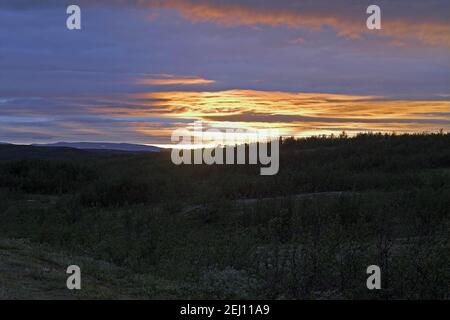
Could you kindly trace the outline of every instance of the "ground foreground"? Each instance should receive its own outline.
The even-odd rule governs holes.
[[[449,299],[450,267],[450,136],[445,134],[408,136],[365,135],[354,138],[287,140],[282,143],[280,173],[272,177],[259,177],[259,166],[173,166],[169,154],[124,154],[60,152],[57,158],[34,153],[28,159],[29,150],[0,155],[0,280],[0,298],[71,299],[95,298],[204,299],[330,299]],[[66,289],[66,268],[74,263],[82,269],[82,290],[73,292]],[[379,265],[382,271],[382,290],[370,291],[366,286],[368,265]]]

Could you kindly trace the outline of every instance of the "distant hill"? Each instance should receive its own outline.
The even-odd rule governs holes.
[[[0,142],[0,160],[40,159],[65,159],[78,157],[93,156],[101,154],[107,155],[112,154],[118,154],[155,152],[159,152],[160,148],[142,145],[124,144],[102,143],[64,143],[64,142],[47,145],[17,145]]]
[[[0,143],[0,160],[10,160],[33,159],[51,159],[55,158],[60,159],[64,159],[85,156],[90,154],[88,151],[71,148],[64,148],[42,147],[36,147],[28,145],[16,145],[10,144]]]
[[[109,150],[131,152],[158,152],[161,150],[157,147],[144,145],[124,143],[108,143],[98,142],[100,143],[92,142],[60,142],[52,144],[34,144],[31,146],[40,147],[61,147],[78,149],[85,150]]]

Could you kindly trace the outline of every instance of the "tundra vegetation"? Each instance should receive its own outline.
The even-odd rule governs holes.
[[[283,139],[280,146],[280,170],[276,176],[260,176],[258,165],[173,165],[169,153],[100,153],[64,149],[62,157],[55,148],[36,153],[34,149],[0,145],[0,232],[2,257],[9,257],[20,248],[29,254],[39,247],[41,261],[49,261],[54,254],[55,267],[63,276],[53,287],[62,297],[157,298],[328,299],[449,299],[450,268],[450,135],[442,132],[437,134],[398,135],[360,134],[354,137],[315,137],[304,139]],[[73,264],[81,266],[85,291],[65,292],[65,267]],[[368,290],[366,286],[366,268],[370,265],[379,265],[382,273],[382,290]],[[14,297],[14,283],[0,273],[0,298]],[[32,281],[47,281],[45,276],[38,273]],[[39,297],[40,292],[29,290],[29,296]]]

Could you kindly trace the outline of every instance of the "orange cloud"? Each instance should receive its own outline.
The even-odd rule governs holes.
[[[245,90],[229,90],[216,92],[186,92],[182,91],[164,92],[155,92],[137,95],[137,99],[153,101],[148,104],[148,110],[155,108],[160,111],[159,116],[183,119],[202,120],[218,126],[229,125],[256,128],[277,128],[285,135],[306,135],[339,132],[343,130],[355,132],[361,131],[408,132],[436,131],[441,128],[450,130],[450,101],[391,100],[382,97],[332,94],[308,93],[299,93]]]
[[[327,3],[319,3],[317,7],[311,6],[307,9],[294,9],[290,7],[283,8],[282,2],[277,6],[268,8],[263,6],[243,4],[230,1],[226,2],[179,0],[167,0],[163,1],[150,0],[146,1],[139,1],[138,3],[145,6],[177,10],[184,17],[194,22],[211,22],[227,26],[256,25],[260,24],[274,26],[282,25],[294,28],[302,27],[320,31],[326,25],[334,28],[340,36],[355,38],[372,31],[367,30],[365,23],[367,16],[364,10],[360,15],[354,16],[341,12],[335,12],[334,7],[327,10]],[[422,16],[420,20],[413,17],[409,19],[404,17],[400,18],[391,15],[391,18],[382,18],[382,29],[376,33],[399,40],[415,40],[421,43],[436,46],[450,46],[450,20],[436,20],[431,17],[427,18]]]
[[[433,46],[450,47],[450,23],[448,16],[438,15],[449,8],[444,2],[440,4],[433,3],[429,5],[424,1],[404,1],[400,3],[393,1],[378,1],[382,9],[382,30],[370,31],[366,29],[366,20],[368,16],[365,11],[370,2],[357,1],[345,2],[319,0],[302,2],[298,0],[286,1],[279,0],[263,1],[236,1],[230,0],[224,1],[202,0],[78,0],[87,4],[99,3],[108,4],[114,3],[131,5],[154,9],[164,9],[176,10],[185,18],[193,22],[210,22],[226,26],[245,26],[256,25],[285,26],[293,28],[306,28],[314,30],[320,30],[327,26],[334,28],[339,36],[350,38],[358,38],[362,35],[368,33],[385,36],[392,39],[391,44],[397,44],[411,41]],[[158,13],[153,10],[149,15],[149,19],[153,20]],[[413,8],[412,15],[407,15],[409,8]],[[431,8],[422,13],[420,10],[427,7]]]

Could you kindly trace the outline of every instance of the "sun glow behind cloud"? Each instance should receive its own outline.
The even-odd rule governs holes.
[[[329,94],[279,92],[247,90],[229,90],[214,92],[194,92],[184,91],[152,92],[132,96],[143,104],[137,109],[120,109],[121,116],[145,116],[147,111],[153,115],[156,108],[158,117],[168,117],[185,121],[193,121],[202,120],[209,128],[238,128],[251,130],[260,129],[277,129],[282,136],[307,136],[325,134],[337,134],[343,131],[353,134],[359,132],[393,132],[404,133],[427,132],[450,129],[450,101],[437,101],[393,100],[383,97]],[[114,117],[114,109],[108,109],[109,114]],[[189,126],[184,123],[180,126]]]

